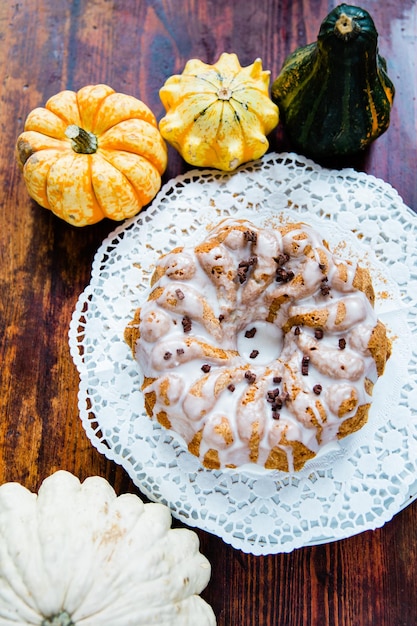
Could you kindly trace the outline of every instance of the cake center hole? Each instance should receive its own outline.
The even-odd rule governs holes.
[[[249,363],[255,365],[265,365],[279,358],[282,351],[283,343],[283,333],[281,329],[271,323],[263,321],[255,321],[244,328],[237,336],[237,348],[241,356]]]

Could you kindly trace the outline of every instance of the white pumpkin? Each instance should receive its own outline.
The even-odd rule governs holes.
[[[206,587],[211,573],[209,561],[199,552],[199,538],[193,530],[171,528],[171,515],[168,508],[160,504],[144,504],[140,498],[132,494],[117,496],[108,482],[101,477],[90,477],[82,483],[69,472],[58,471],[44,481],[36,495],[17,483],[5,483],[0,488],[0,625],[79,626],[169,626],[210,626],[216,623],[212,609],[198,594]]]

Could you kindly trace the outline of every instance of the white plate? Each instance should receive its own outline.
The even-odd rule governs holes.
[[[215,170],[194,170],[167,182],[148,209],[115,230],[100,246],[93,264],[91,282],[78,301],[70,326],[70,350],[80,375],[79,406],[81,420],[91,442],[100,452],[124,467],[138,488],[152,500],[167,504],[175,517],[187,524],[215,534],[238,549],[255,554],[271,554],[343,538],[381,526],[417,496],[417,218],[388,183],[352,170],[330,171],[296,154],[271,154],[229,175]],[[227,216],[245,217],[259,223],[274,216],[302,220],[318,228],[341,257],[358,257],[371,271],[377,296],[376,311],[394,339],[393,352],[383,377],[377,383],[367,426],[307,463],[301,472],[290,474],[272,471],[212,471],[202,468],[180,439],[151,421],[145,414],[137,369],[123,337],[124,328],[145,296],[156,258],[179,244],[199,240],[208,226]]]

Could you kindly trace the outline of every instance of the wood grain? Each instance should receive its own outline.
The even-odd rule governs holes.
[[[18,481],[34,491],[48,474],[62,467],[82,478],[96,474],[106,477],[119,493],[137,490],[124,471],[93,449],[80,423],[77,404],[78,376],[68,350],[68,325],[79,295],[88,283],[94,253],[115,224],[106,220],[95,226],[76,230],[30,200],[14,158],[14,146],[28,112],[62,89],[78,89],[87,84],[102,82],[144,100],[159,119],[164,112],[157,92],[168,76],[181,71],[189,58],[196,57],[212,64],[223,51],[236,52],[243,66],[260,57],[274,79],[286,55],[298,46],[315,40],[321,20],[336,3],[322,0],[266,0],[262,2],[211,0],[59,0],[28,0],[0,3],[1,132],[0,171],[1,180],[0,243],[0,482]],[[216,537],[198,530],[202,550],[213,564],[212,580],[203,595],[216,611],[219,626],[299,626],[327,624],[337,626],[410,626],[417,623],[417,580],[412,569],[417,557],[417,506],[411,505],[381,529],[328,545],[304,548],[291,553],[258,558],[235,550]],[[381,2],[365,0],[360,5],[372,13],[380,35],[379,46],[397,90],[390,128],[361,159],[348,163],[392,184],[410,208],[417,210],[416,156],[417,140],[416,80],[417,6],[415,0]],[[188,169],[171,147],[164,181]],[[280,126],[271,138],[271,149],[281,151],[291,149]]]

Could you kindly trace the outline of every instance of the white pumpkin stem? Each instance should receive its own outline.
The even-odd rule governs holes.
[[[42,621],[41,626],[76,626],[67,612],[68,611],[63,611],[63,612],[45,619]]]
[[[73,150],[78,153],[87,154],[92,154],[96,152],[98,147],[97,137],[92,133],[74,124],[73,125],[69,125],[65,131],[65,135],[71,140],[71,145]]]

